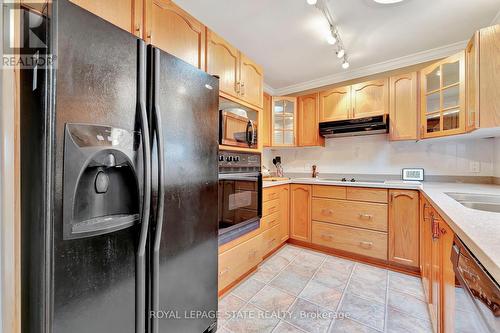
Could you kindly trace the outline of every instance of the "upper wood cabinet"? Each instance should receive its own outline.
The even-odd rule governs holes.
[[[263,72],[262,67],[256,64],[226,41],[215,33],[207,28],[207,62],[206,66],[207,72],[220,77],[220,91],[230,96],[234,97],[259,108],[263,107]]]
[[[319,122],[324,122],[349,119],[351,115],[351,86],[347,86],[345,87],[341,87],[325,91],[319,94]]]
[[[353,85],[351,93],[352,113],[352,118],[356,119],[366,117],[381,115],[389,113],[388,86],[388,79],[384,78],[384,79],[369,81]]]
[[[205,26],[169,0],[145,0],[145,26],[146,26],[144,39],[153,45],[175,56],[200,69],[205,69]]]
[[[466,130],[469,131],[479,127],[484,128],[500,127],[500,89],[497,88],[500,81],[500,25],[495,25],[480,30],[474,34],[466,49],[466,119]]]
[[[261,129],[259,133],[259,139],[262,143],[263,147],[271,147],[271,138],[272,106],[272,97],[264,92],[263,97],[263,107],[262,124]]]
[[[458,134],[465,132],[465,53],[464,51],[424,68],[421,73],[421,137],[426,138]]]
[[[208,73],[219,76],[220,80],[219,87],[220,91],[237,98],[239,97],[240,88],[238,84],[239,80],[239,72],[240,68],[239,63],[239,51],[215,33],[207,29],[207,61],[206,68]]]
[[[389,260],[399,264],[415,267],[419,267],[419,195],[418,191],[402,190],[389,190],[389,223],[388,227],[389,231]]]
[[[391,77],[389,81],[389,98],[390,139],[394,141],[401,140],[417,140],[418,116],[418,76],[416,72],[405,74]]]
[[[479,52],[479,32],[476,32],[468,44],[465,50],[466,84],[466,91],[465,95],[466,107],[466,119],[465,130],[469,132],[478,128],[479,126]]]
[[[107,1],[99,0],[70,0],[70,1],[92,13],[115,25],[140,37],[143,29],[142,24],[143,5],[143,0],[105,0]]]
[[[299,184],[292,184],[290,188],[290,238],[297,240],[308,242],[311,242],[311,209],[312,187],[311,185]]]
[[[296,146],[297,116],[297,99],[294,97],[272,97],[272,120],[271,124],[272,128],[271,132],[272,134],[272,146]]]
[[[318,92],[313,94],[306,95],[297,97],[298,111],[298,136],[298,146],[317,146],[324,145],[324,138],[319,135],[319,96]]]
[[[242,53],[240,51],[240,98],[248,103],[256,106],[262,109],[263,103],[263,71],[262,67],[258,65]]]

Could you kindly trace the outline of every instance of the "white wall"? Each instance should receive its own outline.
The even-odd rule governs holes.
[[[302,148],[264,149],[263,164],[275,172],[272,162],[273,156],[280,155],[285,172],[310,172],[312,164],[317,164],[320,173],[354,174],[400,174],[402,167],[423,167],[427,175],[492,176],[496,174],[500,175],[500,139],[476,139],[449,141],[389,142],[385,134],[368,136],[326,139],[326,147]],[[472,172],[473,163],[479,163],[479,172]],[[497,153],[497,163],[495,172],[495,149]]]

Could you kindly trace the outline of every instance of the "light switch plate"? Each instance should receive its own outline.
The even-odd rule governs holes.
[[[405,181],[423,181],[424,179],[424,169],[422,168],[403,168],[402,171],[402,179]]]

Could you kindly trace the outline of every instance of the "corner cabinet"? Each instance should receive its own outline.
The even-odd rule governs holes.
[[[297,145],[300,146],[324,146],[324,138],[319,135],[319,94],[317,93],[297,97],[298,108]]]
[[[416,268],[419,268],[419,195],[418,191],[404,190],[389,190],[389,223],[388,227],[389,231],[389,260],[395,263]]]
[[[205,70],[205,26],[200,22],[169,0],[145,0],[145,34],[144,39],[153,45],[171,54],[200,69]]]
[[[241,52],[211,30],[207,29],[207,58],[206,69],[208,73],[219,76],[220,80],[220,90],[222,93],[238,99],[259,108],[263,108],[263,72],[262,67],[253,62]]]
[[[73,3],[115,25],[141,38],[143,29],[142,25],[143,5],[143,0],[105,0],[107,1],[99,0],[69,0]],[[28,3],[32,3],[34,1],[25,1]]]
[[[272,129],[272,146],[288,146],[292,147],[296,145],[297,115],[297,100],[293,97],[273,97],[272,100],[271,125]]]
[[[290,187],[290,238],[293,239],[305,242],[311,242],[311,211],[312,189],[312,185],[298,184],[292,184]]]
[[[461,52],[425,68],[421,72],[421,103],[422,107],[421,114],[421,138],[427,138],[451,135],[465,133],[465,127],[465,52]]]
[[[390,136],[390,140],[394,141],[409,140],[417,140],[418,116],[418,75],[415,71],[411,73],[394,76],[389,79],[389,94],[390,98],[389,102]]]

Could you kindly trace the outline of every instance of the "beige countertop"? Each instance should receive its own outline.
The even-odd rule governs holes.
[[[377,183],[369,182],[358,182],[354,183],[307,178],[295,178],[290,180],[278,181],[264,181],[263,188],[287,184],[308,184],[342,186],[372,187],[381,188],[413,189],[420,190],[449,225],[497,282],[500,282],[500,213],[489,212],[467,208],[446,194],[451,192],[460,193],[470,193],[500,195],[500,185],[494,185],[457,183],[439,183],[435,182],[419,184],[400,181],[390,181]]]

